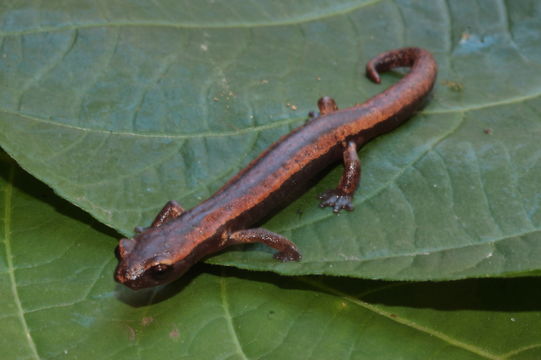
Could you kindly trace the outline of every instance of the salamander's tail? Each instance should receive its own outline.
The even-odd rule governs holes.
[[[368,62],[366,66],[366,75],[374,82],[379,84],[381,81],[379,73],[388,71],[397,67],[413,67],[417,64],[426,62],[435,63],[431,54],[424,49],[411,47],[388,51],[380,54]]]

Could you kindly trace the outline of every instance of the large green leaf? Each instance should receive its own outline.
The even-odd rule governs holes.
[[[57,193],[127,235],[135,225],[146,225],[166,200],[177,199],[187,207],[195,206],[282,134],[301,123],[320,95],[333,95],[343,107],[357,103],[397,81],[398,76],[386,76],[383,86],[368,83],[361,70],[368,59],[383,50],[408,45],[424,46],[435,54],[440,67],[439,80],[429,108],[399,129],[362,149],[363,177],[354,212],[337,216],[316,206],[315,194],[336,184],[341,170],[339,166],[302,197],[265,225],[297,242],[304,256],[302,263],[276,264],[264,248],[225,252],[211,261],[253,269],[267,269],[286,274],[329,274],[392,279],[441,279],[501,275],[541,268],[541,198],[538,184],[541,177],[540,114],[541,103],[541,4],[535,0],[507,1],[299,1],[118,1],[49,1],[35,5],[25,2],[3,2],[1,6],[0,107],[0,143],[24,168],[54,188]]]
[[[496,280],[473,280],[444,283],[396,283],[321,277],[281,277],[274,275],[204,267],[197,268],[186,277],[166,287],[135,293],[113,282],[115,238],[78,209],[55,196],[43,185],[16,167],[13,163],[2,157],[0,164],[0,343],[3,359],[266,359],[439,359],[538,359],[541,355],[539,328],[541,324],[541,286],[539,278]]]

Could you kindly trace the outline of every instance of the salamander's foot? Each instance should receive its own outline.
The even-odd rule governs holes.
[[[332,207],[334,213],[339,213],[343,209],[349,211],[353,210],[352,200],[353,196],[345,193],[338,189],[331,189],[319,195],[319,199],[321,200],[320,205],[321,208],[328,207]]]
[[[313,120],[318,117],[318,114],[316,112],[312,111],[309,111],[307,115],[307,120],[306,118],[305,123],[309,122]]]
[[[301,255],[296,248],[290,248],[286,250],[279,252],[276,253],[272,256],[276,259],[282,262],[296,261],[300,261],[302,256]]]

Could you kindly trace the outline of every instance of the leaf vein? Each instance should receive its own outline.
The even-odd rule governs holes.
[[[11,246],[11,224],[12,216],[11,212],[12,208],[12,201],[13,183],[15,176],[15,167],[11,165],[9,172],[4,195],[4,202],[5,206],[4,213],[4,240],[9,278],[11,283],[11,290],[17,311],[19,320],[27,341],[30,351],[31,357],[38,360],[40,359],[37,349],[31,334],[24,314],[24,310],[19,296],[15,274],[15,269],[13,261],[13,256]]]
[[[226,285],[225,283],[226,279],[225,275],[220,278],[220,294],[222,302],[222,306],[224,311],[224,316],[229,331],[232,337],[233,342],[238,354],[240,355],[242,359],[248,360],[248,358],[244,352],[239,340],[236,332],[234,328],[233,319],[229,309],[229,305],[226,293]]]
[[[312,260],[302,260],[303,263],[335,262],[339,263],[350,262],[356,262],[380,260],[418,256],[426,256],[427,254],[432,254],[446,251],[455,250],[484,245],[490,245],[492,246],[498,242],[517,237],[520,237],[532,234],[537,232],[541,233],[541,229],[536,229],[532,231],[528,230],[524,232],[520,233],[503,236],[497,239],[482,241],[475,243],[458,246],[426,249],[418,249],[414,252],[397,254],[367,258],[363,258],[359,257],[355,258],[351,257],[347,260],[342,258],[334,259]]]
[[[23,104],[23,99],[25,94],[31,87],[40,82],[43,78],[57,67],[73,49],[78,38],[78,32],[79,31],[75,30],[72,35],[70,39],[66,42],[66,48],[60,53],[57,56],[51,57],[52,61],[44,66],[40,69],[34,72],[33,76],[24,84],[20,88],[19,95],[17,96],[18,100],[16,107],[18,111],[22,108]]]
[[[351,13],[376,4],[383,0],[369,0],[371,1],[359,2],[352,1],[348,6],[344,6],[340,9],[333,12],[322,13],[322,12],[292,17],[284,21],[252,22],[239,23],[223,22],[203,25],[189,22],[177,23],[170,21],[146,21],[142,20],[136,21],[123,20],[114,22],[103,22],[87,23],[75,25],[71,23],[54,26],[42,26],[38,25],[36,28],[12,31],[1,31],[0,36],[5,37],[10,36],[12,37],[33,34],[47,33],[86,29],[99,28],[128,27],[160,27],[178,29],[231,29],[254,28],[277,27],[313,22]],[[231,10],[236,10],[232,7]]]
[[[493,223],[497,229],[500,234],[505,234],[494,212],[493,206],[487,194],[485,186],[485,182],[483,178],[483,172],[480,163],[479,157],[475,149],[472,149],[472,153],[474,154],[473,161],[477,168],[477,176],[479,177],[480,191],[481,196],[482,194],[484,205],[485,205],[489,215],[493,221]],[[471,144],[468,145],[471,147]]]
[[[219,137],[236,136],[254,132],[258,132],[263,130],[272,129],[293,123],[301,123],[305,119],[295,118],[280,120],[274,122],[261,125],[243,128],[230,131],[214,132],[205,132],[186,134],[169,134],[147,133],[138,133],[127,131],[114,131],[102,129],[93,129],[42,118],[31,115],[0,108],[0,112],[9,115],[21,117],[38,123],[80,131],[86,132],[120,136],[130,136],[144,138],[178,139],[186,139],[212,137]]]
[[[452,337],[444,333],[428,327],[411,320],[405,318],[393,316],[392,313],[360,299],[353,297],[334,288],[322,284],[304,277],[298,279],[302,282],[341,298],[365,309],[399,324],[403,325],[428,335],[435,337],[444,342],[456,347],[460,348],[487,359],[498,360],[501,358],[497,355],[489,352],[472,344],[469,344]]]
[[[420,112],[426,115],[445,114],[459,112],[467,112],[487,109],[493,107],[518,104],[541,97],[541,89],[536,89],[534,93],[527,95],[511,97],[503,100],[489,102],[482,104],[473,105],[462,107],[452,107],[447,109],[435,110],[427,110]]]
[[[541,344],[530,344],[530,345],[518,348],[503,355],[503,359],[509,359],[507,358],[513,357],[519,354],[533,349],[540,348],[541,348]]]

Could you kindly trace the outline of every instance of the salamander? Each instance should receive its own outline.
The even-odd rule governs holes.
[[[306,190],[309,180],[333,163],[343,159],[344,171],[337,188],[329,190],[320,195],[320,207],[331,207],[334,212],[353,210],[352,199],[360,180],[361,167],[357,152],[360,147],[372,139],[396,128],[424,106],[436,80],[437,66],[431,54],[424,49],[411,47],[384,52],[369,61],[366,67],[366,74],[374,83],[380,83],[379,73],[398,67],[409,67],[410,71],[394,85],[363,103],[344,109],[339,109],[332,98],[324,97],[318,100],[319,115],[311,114],[306,123],[282,137],[250,163],[209,198],[190,210],[184,210],[176,201],[168,201],[148,228],[136,228],[135,237],[121,239],[117,248],[119,263],[115,272],[115,280],[133,289],[140,289],[170,282],[178,278],[199,260],[232,245],[251,243],[262,243],[277,250],[273,257],[281,261],[299,261],[301,256],[297,246],[285,237],[265,229],[253,226]]]

